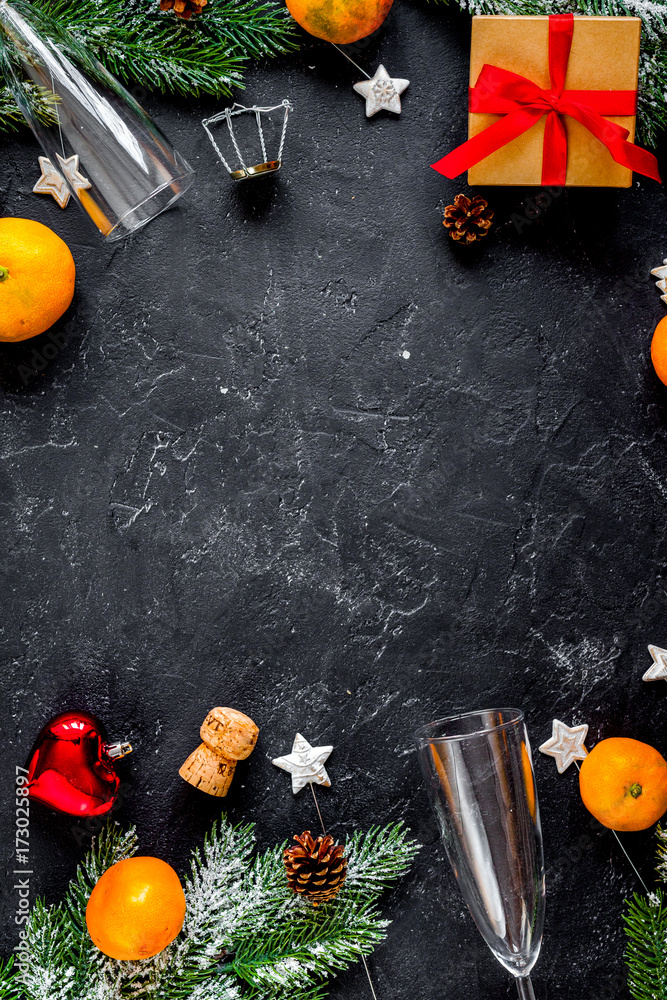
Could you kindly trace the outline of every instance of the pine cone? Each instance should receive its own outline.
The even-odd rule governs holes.
[[[347,860],[344,856],[344,846],[335,844],[332,837],[328,835],[313,838],[310,831],[305,831],[302,835],[293,837],[297,845],[286,849],[284,853],[284,862],[290,887],[294,892],[305,896],[316,906],[333,898],[341,890],[347,874]]]
[[[177,17],[181,19],[188,20],[195,14],[200,14],[208,2],[208,0],[198,0],[198,3],[193,0],[161,0],[160,5],[160,9],[164,11],[173,9]]]
[[[467,244],[472,243],[486,235],[492,224],[494,213],[489,207],[487,201],[480,196],[475,196],[471,199],[461,193],[455,197],[454,204],[445,208],[443,225],[450,230],[450,235],[454,241],[463,241]]]

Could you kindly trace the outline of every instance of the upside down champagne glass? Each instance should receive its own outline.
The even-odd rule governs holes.
[[[23,114],[53,167],[63,175],[71,194],[106,239],[111,242],[136,231],[176,201],[193,184],[194,172],[120,83],[99,62],[71,33],[66,33],[52,19],[23,0],[0,0],[0,66]]]
[[[541,826],[530,748],[522,711],[514,709],[493,709],[457,715],[432,722],[415,733],[420,762],[451,866],[478,930],[499,962],[515,977],[521,1000],[535,1000],[530,975],[539,953],[543,926],[545,889]]]

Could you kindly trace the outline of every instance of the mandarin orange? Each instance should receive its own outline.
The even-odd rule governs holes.
[[[36,221],[14,218],[0,218],[0,341],[12,342],[24,340],[42,333],[51,327],[69,307],[74,293],[75,267],[71,252],[63,240],[47,227]]]
[[[601,824],[608,828],[619,831],[637,831],[649,828],[667,811],[667,762],[657,750],[642,742],[628,738],[609,738],[598,743],[582,762],[580,773],[580,792],[584,805]]]
[[[148,958],[162,951],[179,933],[183,924],[186,907],[185,896],[178,876],[172,867],[158,858],[140,856],[123,860],[113,865],[100,877],[91,894],[86,908],[86,922],[90,936],[98,949],[111,958],[122,960],[138,960]]]
[[[392,5],[392,0],[286,0],[288,8],[292,16],[302,28],[314,36],[338,44],[347,44],[368,36],[378,29],[387,16]]]
[[[651,357],[654,368],[659,379],[665,384],[667,384],[667,315],[658,324],[654,332],[651,345]]]

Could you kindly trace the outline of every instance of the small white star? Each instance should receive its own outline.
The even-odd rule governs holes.
[[[41,171],[41,175],[39,179],[32,189],[34,193],[51,195],[57,203],[62,209],[66,208],[71,196],[70,192],[62,175],[52,164],[50,160],[44,156],[39,156],[39,164]]]
[[[383,65],[380,65],[373,78],[354,84],[353,89],[366,99],[366,116],[370,117],[383,109],[399,114],[402,110],[400,96],[409,84],[409,80],[390,77]]]
[[[312,747],[302,735],[297,733],[293,745],[292,752],[288,755],[274,759],[272,763],[278,767],[290,773],[292,777],[292,790],[294,795],[310,783],[317,784],[329,787],[331,783],[324,765],[333,750],[333,746]]]
[[[554,718],[552,725],[552,737],[539,747],[540,752],[555,758],[558,772],[562,773],[576,760],[584,760],[588,752],[584,744],[588,731],[588,724],[570,727]]]
[[[667,650],[661,648],[649,643],[648,649],[653,661],[652,665],[647,669],[642,678],[644,681],[667,680]]]

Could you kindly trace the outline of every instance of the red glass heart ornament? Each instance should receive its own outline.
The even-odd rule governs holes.
[[[102,816],[111,811],[117,798],[120,780],[113,767],[114,761],[132,751],[129,743],[106,743],[104,728],[99,720],[89,713],[71,711],[57,715],[46,724],[36,739],[28,759],[28,793],[30,798],[62,813],[81,817]]]

